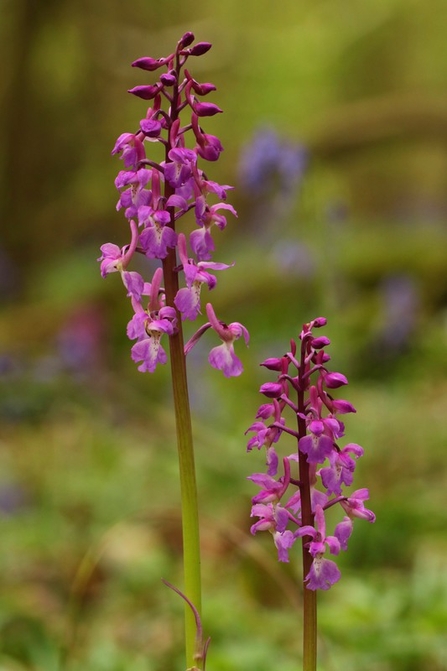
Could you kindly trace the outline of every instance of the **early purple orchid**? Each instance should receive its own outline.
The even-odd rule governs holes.
[[[363,456],[363,448],[353,442],[341,447],[337,444],[344,434],[344,424],[338,416],[356,411],[349,401],[332,398],[332,390],[345,386],[348,382],[344,374],[329,371],[327,365],[330,359],[325,348],[331,343],[326,336],[315,337],[312,330],[326,325],[324,317],[305,324],[300,335],[301,349],[298,357],[296,343],[291,340],[291,350],[282,357],[266,359],[261,365],[278,373],[277,381],[264,383],[259,391],[272,402],[261,404],[255,421],[246,432],[254,432],[247,445],[247,450],[266,448],[267,474],[257,473],[248,478],[260,487],[260,492],[253,497],[252,516],[259,518],[251,527],[252,533],[267,530],[272,534],[280,561],[289,561],[289,552],[298,538],[302,538],[304,552],[307,553],[305,583],[308,590],[327,589],[340,579],[340,572],[335,562],[325,557],[326,549],[333,555],[346,551],[355,516],[374,523],[375,515],[363,505],[369,497],[368,489],[359,489],[350,494],[343,493],[343,487],[351,486],[357,458]],[[285,432],[297,439],[297,452],[284,458],[283,475],[277,476],[277,444]],[[326,535],[325,510],[339,503],[346,515],[336,526],[333,535]],[[283,414],[287,411],[295,417],[296,429],[289,426]],[[292,473],[293,462],[299,465],[297,476]]]
[[[199,160],[216,161],[223,150],[220,139],[203,131],[201,119],[222,112],[216,104],[200,100],[217,88],[213,84],[197,82],[185,67],[188,58],[202,55],[212,47],[209,43],[200,42],[192,46],[194,35],[188,32],[179,40],[175,52],[163,58],[142,57],[133,62],[133,66],[149,72],[164,70],[155,84],[136,86],[129,92],[151,103],[136,131],[121,133],[111,153],[120,156],[124,166],[114,182],[120,194],[116,210],[123,210],[131,229],[131,243],[121,248],[109,242],[101,247],[101,273],[103,277],[112,272],[119,271],[135,312],[128,328],[129,337],[137,340],[131,351],[132,359],[140,364],[138,370],[153,372],[158,364],[167,362],[167,355],[161,343],[163,336],[174,336],[181,327],[181,320],[196,320],[201,313],[201,289],[204,284],[211,290],[216,286],[216,279],[210,271],[227,269],[232,265],[211,261],[215,247],[211,232],[213,226],[222,231],[228,222],[222,211],[238,216],[233,206],[224,202],[231,187],[210,181],[199,165]],[[210,327],[224,343],[212,349],[209,358],[210,364],[228,376],[242,373],[242,364],[234,352],[233,343],[242,335],[248,344],[248,333],[242,325],[234,323],[227,326],[214,317],[191,338],[194,343]],[[127,268],[135,253],[162,261],[166,306],[144,308],[140,301],[154,281],[146,283],[140,274]],[[185,234],[176,231],[179,220],[190,210],[194,210],[197,228],[189,234],[190,255],[188,254]],[[146,147],[156,141],[164,146],[165,158],[160,164],[146,157]],[[192,133],[194,148],[186,147],[186,134]],[[189,112],[189,117],[181,123],[180,118]],[[179,279],[184,278],[184,286],[179,285]]]

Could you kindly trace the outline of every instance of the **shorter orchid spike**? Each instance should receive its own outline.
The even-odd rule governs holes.
[[[303,576],[306,590],[327,590],[340,579],[340,572],[335,562],[327,558],[327,554],[335,555],[347,550],[354,519],[359,518],[371,522],[375,521],[375,514],[364,506],[370,492],[365,488],[346,494],[343,489],[352,485],[357,460],[364,455],[363,447],[355,443],[349,443],[343,447],[338,444],[346,429],[340,416],[356,411],[350,402],[332,397],[332,391],[347,385],[349,380],[341,373],[329,371],[327,367],[330,358],[325,349],[331,342],[326,336],[313,337],[313,329],[325,326],[326,318],[320,317],[303,325],[300,335],[300,354],[294,340],[291,341],[291,351],[283,356],[266,358],[261,366],[276,373],[276,379],[262,384],[259,391],[272,402],[263,402],[256,415],[256,420],[246,432],[254,433],[247,442],[247,451],[265,448],[267,473],[256,473],[248,478],[261,489],[252,499],[251,516],[259,518],[251,527],[252,533],[268,530],[272,534],[279,561],[289,561],[289,554],[297,538],[302,538],[303,553],[307,553],[307,574]],[[284,434],[296,437],[296,451],[286,457],[283,474],[278,474],[279,455],[277,445]],[[325,511],[334,506],[340,507],[345,514],[332,533],[326,533]],[[218,332],[220,323],[216,323],[212,311],[207,310],[208,317],[214,329]],[[292,419],[292,426],[287,425],[286,412]]]

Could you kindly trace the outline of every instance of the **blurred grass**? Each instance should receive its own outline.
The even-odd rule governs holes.
[[[180,525],[173,430],[169,414],[153,405],[149,421],[121,402],[121,418],[112,422],[108,412],[57,408],[53,419],[13,428],[2,437],[2,478],[22,490],[22,503],[0,521],[3,549],[0,558],[2,595],[0,618],[6,670],[8,654],[23,661],[25,668],[56,668],[58,646],[70,640],[69,656],[65,668],[176,668],[181,662],[181,606],[160,583],[161,576],[180,583]],[[358,440],[367,450],[356,481],[369,486],[378,520],[375,526],[357,524],[349,552],[341,558],[343,581],[320,599],[322,668],[445,668],[446,583],[444,570],[446,514],[442,502],[447,471],[444,458],[445,426],[433,397],[418,380],[399,388],[351,389],[359,413],[350,424],[348,439]],[[268,539],[249,537],[249,488],[245,475],[260,468],[258,454],[244,455],[242,416],[229,404],[232,428],[222,416],[217,423],[196,422],[198,477],[202,501],[206,627],[213,639],[210,655],[214,666],[227,670],[242,660],[248,668],[268,669],[278,657],[286,668],[295,666],[299,650],[299,555],[287,566],[279,565]],[[410,407],[418,407],[418,423],[403,433]]]
[[[143,107],[124,91],[142,80],[127,64],[142,54],[161,55],[186,29],[215,44],[209,55],[196,61],[196,78],[215,82],[224,117],[209,120],[206,129],[220,136],[226,149],[211,178],[235,185],[242,146],[260,126],[273,127],[285,142],[305,145],[311,161],[299,194],[285,212],[239,188],[232,198],[240,215],[217,240],[220,261],[237,261],[234,269],[221,275],[213,299],[220,316],[245,323],[251,332],[250,349],[241,352],[247,372],[238,380],[225,380],[206,366],[207,342],[195,349],[189,360],[203,529],[206,632],[212,636],[209,665],[217,670],[296,668],[300,658],[299,553],[289,565],[278,565],[270,539],[249,535],[251,487],[245,476],[264,467],[260,454],[245,455],[245,433],[259,404],[257,387],[266,379],[258,364],[264,357],[282,354],[305,320],[326,313],[334,366],[350,376],[349,396],[359,412],[349,420],[347,438],[366,447],[355,482],[369,487],[377,524],[358,523],[348,552],[340,558],[343,580],[320,599],[320,671],[441,671],[447,668],[447,612],[445,491],[447,482],[445,403],[447,391],[447,226],[447,67],[442,0],[300,1],[279,6],[265,0],[179,3],[58,2],[37,3],[5,2],[0,47],[5,73],[0,99],[2,239],[0,253],[0,370],[0,535],[0,671],[152,671],[182,668],[182,603],[160,583],[161,576],[180,586],[180,518],[174,431],[167,369],[151,377],[135,372],[124,330],[130,311],[116,276],[101,280],[95,261],[98,246],[107,240],[125,244],[121,215],[114,213],[116,161],[108,157],[116,135],[134,127]],[[386,282],[397,280],[409,288],[415,303],[404,312],[401,298],[391,304]],[[411,312],[403,339],[399,329]]]

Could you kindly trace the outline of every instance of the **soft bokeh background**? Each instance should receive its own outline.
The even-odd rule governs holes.
[[[267,377],[257,365],[265,356],[281,355],[303,322],[321,314],[328,316],[334,367],[350,376],[349,398],[359,410],[348,422],[348,439],[366,447],[357,471],[357,486],[369,486],[377,524],[357,523],[349,552],[340,559],[344,580],[320,598],[320,671],[438,671],[447,669],[446,407],[447,389],[447,52],[445,37],[445,0],[293,0],[147,1],[1,0],[0,5],[1,104],[0,379],[0,670],[174,671],[182,668],[182,603],[160,583],[161,576],[181,586],[179,494],[168,370],[142,376],[130,360],[125,328],[130,310],[117,276],[100,279],[96,259],[102,242],[127,243],[126,224],[115,208],[114,176],[122,164],[109,153],[119,133],[133,130],[146,109],[143,102],[126,94],[126,88],[151,80],[128,66],[139,55],[166,55],[186,29],[214,45],[210,53],[194,62],[194,77],[218,85],[213,99],[226,111],[204,124],[207,131],[220,136],[226,150],[208,172],[214,180],[238,186],[231,198],[240,215],[217,239],[219,261],[237,261],[234,269],[220,275],[213,301],[222,319],[243,321],[251,331],[250,349],[239,348],[247,372],[240,378],[227,381],[205,364],[210,341],[197,348],[189,364],[203,527],[205,626],[212,638],[209,666],[216,671],[298,669],[300,652],[300,575],[298,551],[289,565],[278,565],[271,540],[248,534],[251,487],[245,476],[264,467],[261,454],[245,454],[245,433],[260,402],[257,389]]]

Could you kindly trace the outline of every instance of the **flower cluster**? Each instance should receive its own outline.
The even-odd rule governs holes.
[[[249,477],[261,490],[253,498],[251,516],[259,519],[251,527],[252,534],[265,529],[272,533],[280,561],[288,561],[288,552],[298,538],[303,538],[304,549],[311,557],[310,569],[305,577],[307,589],[327,589],[341,578],[337,564],[325,556],[327,551],[333,556],[346,549],[355,516],[374,523],[375,515],[363,505],[369,497],[368,489],[359,489],[349,494],[343,492],[343,488],[351,486],[357,459],[363,455],[363,447],[352,442],[340,448],[338,442],[344,435],[344,423],[339,417],[356,411],[350,402],[332,397],[332,391],[349,383],[342,373],[328,371],[327,364],[330,358],[325,349],[331,342],[326,336],[314,336],[313,329],[326,325],[326,318],[318,318],[304,325],[300,337],[301,345],[298,357],[296,342],[291,340],[291,351],[280,358],[269,358],[260,365],[278,373],[277,381],[263,384],[259,390],[269,401],[260,406],[255,421],[246,432],[254,432],[247,445],[248,450],[266,448],[267,473],[257,473]],[[291,435],[297,440],[297,451],[283,458],[281,472],[275,446],[284,433]],[[340,505],[345,514],[343,518],[335,527],[333,535],[326,535],[325,511],[336,504]],[[283,414],[286,410],[296,417],[296,429],[287,426]],[[298,468],[297,478],[293,474],[293,467]]]
[[[120,194],[116,210],[123,210],[130,228],[130,242],[122,248],[109,242],[101,247],[101,273],[103,277],[112,272],[119,272],[130,299],[134,314],[126,329],[129,338],[136,341],[131,350],[132,359],[139,364],[139,370],[153,372],[158,364],[166,362],[167,357],[161,341],[164,334],[171,336],[178,332],[179,319],[195,320],[201,312],[201,292],[203,284],[213,290],[217,281],[212,271],[228,269],[229,265],[211,261],[214,250],[213,229],[223,230],[227,223],[225,212],[238,216],[232,205],[226,203],[227,191],[233,187],[209,180],[199,165],[199,160],[216,161],[223,149],[219,138],[204,132],[200,124],[201,118],[212,116],[222,111],[216,104],[199,100],[217,88],[213,84],[197,82],[184,66],[188,58],[205,54],[212,46],[206,42],[199,42],[192,46],[194,35],[188,31],[179,41],[173,54],[157,59],[146,57],[140,58],[131,65],[146,71],[164,70],[155,84],[136,86],[128,92],[152,102],[135,133],[122,133],[116,142],[111,154],[119,154],[124,166],[114,182]],[[188,352],[207,328],[212,328],[223,341],[221,346],[212,350],[209,359],[211,365],[223,371],[226,376],[239,375],[243,368],[233,349],[233,342],[242,335],[247,343],[249,335],[246,329],[237,322],[227,326],[216,318],[212,305],[207,304],[208,321],[192,338],[184,350]],[[135,254],[162,261],[150,282],[145,282],[140,273],[126,269]],[[176,231],[177,221],[190,211],[194,213],[196,227],[188,236]],[[162,143],[165,159],[159,163],[146,157],[147,143]],[[191,148],[186,145],[186,137],[191,137]],[[184,278],[184,286],[180,287],[179,276]],[[183,126],[180,118],[186,115]]]

